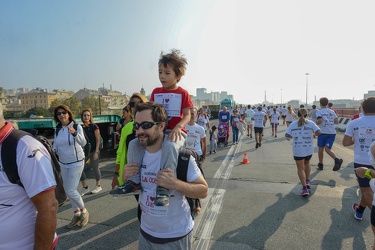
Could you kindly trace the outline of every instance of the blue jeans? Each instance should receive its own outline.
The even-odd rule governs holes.
[[[235,128],[232,124],[233,139],[233,143],[238,142],[238,138],[239,130],[236,126]]]
[[[67,195],[70,200],[71,205],[74,211],[84,208],[84,203],[81,196],[77,190],[77,189],[80,179],[84,166],[84,161],[81,161],[82,164],[76,167],[68,168],[61,167],[61,172],[65,191]]]

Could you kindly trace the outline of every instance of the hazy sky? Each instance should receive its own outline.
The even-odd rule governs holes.
[[[209,91],[227,91],[234,96],[237,102],[249,104],[263,102],[266,90],[268,101],[278,102],[293,99],[306,100],[306,73],[310,74],[308,80],[308,103],[325,95],[331,99],[361,99],[366,91],[375,89],[375,1],[347,0],[272,0],[268,1],[238,0],[162,0],[112,1],[86,0],[42,1],[0,0],[0,86],[6,89],[24,87],[32,88],[39,87],[51,89],[56,88],[77,91],[84,87],[96,90],[103,85],[130,95],[143,87],[148,95],[154,87],[160,86],[157,63],[161,51],[167,52],[173,48],[180,49],[188,61],[187,72],[179,84],[195,96],[197,88],[204,87]]]

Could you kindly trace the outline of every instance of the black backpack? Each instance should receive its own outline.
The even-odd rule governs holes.
[[[23,136],[28,135],[33,137],[45,146],[50,155],[51,159],[51,163],[55,178],[56,183],[55,192],[55,196],[60,207],[67,199],[67,197],[63,185],[61,174],[61,169],[55,153],[48,139],[42,136],[34,136],[24,131],[14,129],[9,135],[2,143],[1,158],[3,163],[3,167],[6,174],[11,183],[17,184],[22,187],[23,187],[18,174],[18,170],[16,160],[16,151],[18,142]]]
[[[183,148],[179,151],[178,165],[176,170],[177,178],[181,180],[186,182],[187,180],[187,176],[189,160],[190,156],[193,156],[203,176],[203,171],[201,167],[201,163],[200,156],[194,151],[189,149]],[[201,204],[200,199],[196,198],[194,198],[186,197],[190,207],[190,210],[192,218],[195,219],[201,209]]]
[[[86,144],[86,145],[82,147],[84,152],[85,157],[85,161],[87,161],[90,153],[91,151],[91,144],[88,137],[87,136],[85,132],[83,132],[84,135],[87,143]],[[56,126],[55,132],[55,136],[56,138],[58,134],[62,127],[61,123],[60,123]],[[78,124],[74,123],[73,126],[73,127],[77,132]]]

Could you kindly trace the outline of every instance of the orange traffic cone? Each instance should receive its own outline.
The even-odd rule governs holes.
[[[245,164],[250,164],[249,160],[248,159],[247,154],[248,153],[244,152],[243,161],[240,163]]]

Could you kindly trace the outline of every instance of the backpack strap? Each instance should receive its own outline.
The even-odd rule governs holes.
[[[55,129],[55,136],[56,138],[58,134],[62,127],[62,124],[60,123],[58,123]]]
[[[30,135],[30,134],[24,131],[14,129],[4,141],[3,141],[2,145],[1,154],[1,158],[4,170],[10,182],[14,184],[18,184],[19,186],[23,187],[19,177],[17,164],[16,160],[17,148],[18,143],[21,138],[26,135]]]
[[[178,179],[186,182],[187,180],[187,176],[189,161],[191,155],[191,151],[185,148],[181,148],[179,152],[178,163],[177,162],[176,174]]]

